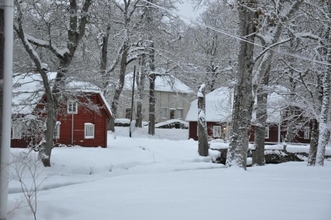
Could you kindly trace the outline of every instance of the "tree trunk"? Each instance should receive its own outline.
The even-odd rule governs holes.
[[[327,43],[327,61],[328,65],[325,74],[324,72],[323,83],[323,92],[321,110],[320,114],[319,129],[319,134],[317,151],[316,158],[316,164],[320,166],[324,166],[325,152],[326,144],[327,146],[330,136],[330,131],[328,127],[330,102],[330,98],[331,84],[330,80],[331,68],[331,28],[329,23],[328,32],[326,37]],[[328,3],[328,9],[329,15],[331,12],[331,0],[329,0]]]
[[[316,158],[316,164],[320,166],[324,166],[325,153],[325,149],[330,137],[330,132],[327,126],[328,126],[329,111],[330,99],[330,88],[331,58],[331,45],[329,45],[328,48],[328,61],[329,65],[327,68],[327,70],[324,75],[323,82],[323,93],[321,111],[320,116],[319,127],[319,131],[318,144]]]
[[[154,44],[152,43],[151,45],[149,57],[149,87],[149,121],[148,134],[150,135],[154,135],[155,133],[155,81],[156,77],[155,68],[155,57]]]
[[[307,165],[310,166],[315,166],[316,160],[317,149],[318,143],[318,135],[319,137],[318,130],[318,123],[317,119],[313,119],[312,122],[311,130],[310,135],[310,145],[308,161]]]
[[[120,97],[122,91],[124,86],[125,76],[127,64],[128,51],[129,47],[126,41],[123,45],[122,55],[121,58],[120,65],[120,69],[119,82],[117,87],[116,87],[112,102],[111,104],[111,108],[113,116],[110,120],[108,125],[110,130],[114,132],[115,130],[115,120],[117,112],[118,105]]]
[[[252,161],[253,165],[257,165],[261,166],[265,165],[265,156],[264,152],[265,148],[265,130],[267,118],[267,105],[268,91],[265,91],[265,87],[268,86],[269,80],[269,78],[270,64],[267,70],[265,76],[263,78],[261,85],[258,90],[257,94],[256,121],[254,140],[254,149],[252,153]]]
[[[256,22],[257,16],[256,10],[257,4],[256,0],[240,0],[239,12],[240,34],[246,40],[240,42],[240,49],[238,59],[238,65],[237,82],[235,89],[232,118],[232,127],[229,146],[226,163],[227,167],[236,166],[246,169],[247,158],[247,154],[251,124],[253,105],[254,101],[252,91],[252,73],[254,65],[253,56],[254,44],[254,36],[255,28],[254,23]]]
[[[40,156],[42,162],[45,167],[49,167],[51,166],[51,162],[50,157],[51,159],[51,152],[53,147],[53,136],[56,123],[57,111],[57,107],[53,106],[53,103],[49,102],[46,107],[47,111],[46,126],[46,130],[44,130],[44,137],[42,141],[41,145],[39,149],[39,158]]]
[[[205,84],[202,84],[200,87],[198,94],[198,152],[200,156],[207,156],[209,155],[208,150],[209,149],[207,137],[207,127],[205,115],[206,110],[205,109]]]
[[[310,146],[308,160],[307,166],[315,166],[316,162],[317,149],[318,145],[319,131],[319,123],[317,118],[313,118],[311,123],[310,142]],[[317,110],[315,111],[319,112],[321,111],[320,106],[322,105],[323,95],[323,91],[322,80],[320,76],[321,75],[317,75],[317,80],[316,87],[315,87],[317,91],[317,97],[316,99],[318,104],[317,105]]]
[[[140,70],[137,75],[136,78],[137,90],[137,94],[138,98],[137,101],[137,105],[136,122],[135,127],[142,127],[143,114],[142,113],[142,101],[144,97],[144,93],[143,95],[144,90],[146,74],[146,69],[145,67],[146,63],[145,59],[145,55],[143,54],[140,59],[139,62]],[[140,75],[139,73],[140,71]]]
[[[149,82],[150,86],[149,91],[149,119],[148,134],[150,135],[154,135],[155,133],[155,90],[155,84],[156,74],[154,73],[149,75]]]

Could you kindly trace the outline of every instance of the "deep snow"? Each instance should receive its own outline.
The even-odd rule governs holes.
[[[150,219],[167,220],[182,220],[219,219],[240,220],[244,219],[293,220],[326,220],[331,219],[331,162],[327,160],[324,167],[307,167],[305,162],[293,162],[276,165],[267,165],[263,167],[251,167],[246,171],[236,168],[226,168],[222,165],[212,163],[210,157],[204,158],[197,155],[197,141],[187,140],[187,130],[167,129],[157,129],[154,137],[146,136],[146,128],[135,130],[132,139],[128,137],[128,127],[117,128],[116,134],[109,134],[108,148],[94,148],[68,147],[54,148],[52,155],[52,168],[43,168],[40,163],[35,171],[38,176],[37,181],[42,183],[39,187],[37,205],[37,219],[42,220],[91,220],[101,219],[124,220],[146,220]],[[13,180],[10,183],[9,206],[10,210],[9,219],[21,220],[34,219],[20,191],[19,181]],[[32,179],[27,170],[28,166],[23,166],[24,182],[29,185]],[[23,154],[21,149],[11,149],[14,159]],[[32,151],[27,158],[35,160],[38,155]],[[14,180],[15,167],[18,163],[13,163],[11,169]],[[23,168],[16,166],[17,171]]]

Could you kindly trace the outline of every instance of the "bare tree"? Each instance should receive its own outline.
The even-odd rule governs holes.
[[[232,120],[232,128],[230,136],[230,141],[226,163],[227,167],[236,166],[246,169],[248,144],[250,131],[253,106],[254,100],[252,92],[252,79],[254,63],[253,56],[255,33],[256,28],[255,23],[257,19],[257,14],[256,10],[257,4],[257,0],[240,0],[238,2],[240,33],[242,39],[240,43],[240,47],[238,59],[238,66],[237,81],[235,87]]]
[[[15,1],[17,12],[17,16],[16,23],[14,27],[16,32],[26,51],[36,67],[37,72],[41,75],[45,91],[46,99],[45,110],[46,108],[46,126],[40,146],[39,150],[39,154],[44,166],[51,166],[51,153],[53,146],[53,138],[57,115],[59,110],[59,105],[62,97],[61,92],[64,88],[64,83],[70,64],[71,64],[79,43],[80,43],[85,33],[85,29],[88,22],[88,14],[92,1],[88,0],[84,1],[81,5],[75,0],[70,0],[68,5],[57,2],[55,3],[55,8],[62,11],[52,11],[52,13],[55,17],[49,15],[49,11],[44,11],[45,8],[54,8],[51,2],[43,2],[47,5],[38,4],[34,4],[34,2],[23,2]],[[50,84],[46,71],[43,67],[41,58],[38,54],[36,47],[43,48],[52,53],[58,59],[58,69],[56,78],[53,87]],[[42,34],[39,38],[27,33],[30,32],[24,26],[24,17],[28,11],[32,17],[39,15],[40,20],[39,22],[44,24],[48,30],[48,32]],[[59,12],[64,13],[62,12],[70,13],[70,16],[63,16],[68,19],[64,23],[68,23],[66,42],[65,47],[61,42],[57,42],[62,39],[54,39],[55,34],[53,28],[62,27],[55,18],[59,16]]]
[[[288,22],[292,19],[302,2],[301,0],[295,1],[291,3],[286,7],[285,1],[280,1],[271,3],[270,11],[266,12],[259,11],[259,19],[260,23],[259,32],[256,36],[261,41],[263,48],[262,52],[257,57],[255,61],[256,69],[254,72],[253,83],[253,90],[257,97],[256,110],[256,122],[254,140],[254,149],[252,158],[253,160],[253,164],[260,165],[264,165],[265,125],[266,127],[267,113],[268,88],[272,61],[274,54],[273,48],[290,40],[289,38],[281,40],[280,39],[282,32],[284,26],[288,26]],[[266,5],[265,11],[269,9]]]
[[[135,81],[137,85],[137,94],[138,98],[137,99],[136,122],[135,127],[142,127],[142,122],[143,118],[142,109],[143,108],[142,103],[144,96],[145,81],[147,73],[146,72],[146,55],[144,54],[142,54],[139,59],[139,70],[137,75]]]

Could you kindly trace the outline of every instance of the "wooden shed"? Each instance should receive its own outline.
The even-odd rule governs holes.
[[[61,110],[58,115],[54,136],[54,144],[73,145],[77,145],[87,147],[107,147],[107,122],[112,117],[110,108],[100,89],[91,83],[72,80],[66,84],[66,88],[69,95],[64,98],[61,104]],[[14,76],[13,93],[13,115],[12,132],[11,147],[27,147],[32,142],[36,142],[41,139],[42,131],[40,128],[45,119],[44,107],[45,97],[41,84],[41,79],[39,74],[26,74]],[[52,81],[55,77],[57,73],[49,73],[49,80]],[[36,91],[37,87],[40,91]]]

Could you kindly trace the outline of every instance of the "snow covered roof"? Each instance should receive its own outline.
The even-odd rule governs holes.
[[[13,89],[12,108],[12,112],[18,114],[18,113],[23,114],[27,114],[32,112],[36,105],[44,94],[44,88],[42,80],[40,74],[30,73],[23,74],[14,74],[12,81],[13,83]],[[52,84],[56,76],[56,72],[47,72],[49,82]]]
[[[207,94],[205,100],[206,98],[206,121],[213,122],[227,122],[231,121],[232,113],[232,108],[234,88],[220,87],[212,92]],[[282,96],[273,92],[268,95],[268,104],[267,111],[268,115],[267,120],[268,123],[273,123],[273,122],[277,123],[281,120],[281,116],[280,112],[287,106],[287,104]],[[186,117],[186,121],[197,121],[198,115],[198,108],[197,99],[193,101],[192,100],[190,108]],[[252,124],[256,119],[255,110],[253,111],[252,120]]]
[[[155,128],[157,128],[167,125],[169,125],[177,123],[181,124],[187,127],[188,126],[188,122],[178,119],[172,119],[168,120],[165,121],[161,122],[160,122],[156,124],[155,123]]]
[[[12,82],[13,82],[13,90],[12,109],[12,113],[17,114],[28,114],[32,112],[44,94],[45,92],[42,80],[41,75],[37,73],[26,73],[24,74],[14,74]],[[84,92],[85,93],[97,93],[99,94],[107,109],[111,113],[111,109],[102,92],[100,88],[93,84],[92,83],[80,81],[72,78],[69,78],[66,84],[66,90],[72,94]],[[47,72],[48,80],[52,86],[57,74],[56,72]]]
[[[267,123],[278,123],[282,120],[281,115],[281,111],[288,106],[288,104],[284,98],[285,97],[283,97],[275,92],[270,92],[272,93],[268,94],[267,111]],[[252,118],[252,123],[254,123],[256,119],[256,113],[257,112],[253,111]]]
[[[233,93],[233,89],[226,87],[220,87],[212,92],[207,94],[205,98],[206,104],[206,111],[205,115],[206,117],[206,121],[222,122],[231,121],[232,101]],[[198,101],[197,99],[193,101],[192,100],[191,105],[186,117],[186,121],[197,121],[198,115]]]
[[[171,75],[164,75],[160,76],[156,76],[155,83],[155,91],[169,92],[184,93],[193,93],[193,90],[190,88],[185,84],[175,77]],[[125,75],[125,82],[124,89],[127,90],[132,90],[133,74],[132,72]],[[145,83],[145,90],[148,90],[149,86],[149,82],[147,77],[146,76]],[[135,84],[135,88],[137,88],[137,84]]]

